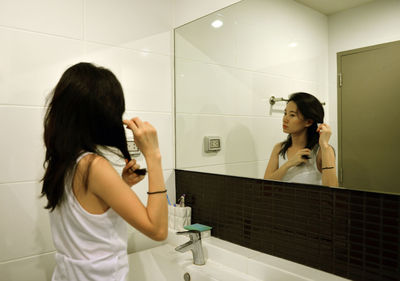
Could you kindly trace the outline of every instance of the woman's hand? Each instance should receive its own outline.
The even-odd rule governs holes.
[[[330,127],[328,124],[324,123],[318,126],[317,131],[320,135],[319,139],[319,143],[320,147],[325,148],[329,146],[329,140],[331,136],[332,132]]]
[[[122,174],[122,178],[130,187],[144,179],[145,176],[143,175],[138,175],[135,173],[133,171],[140,168],[141,167],[137,164],[135,159],[130,160],[132,161],[124,160],[126,161],[126,165],[123,169]]]
[[[287,163],[291,166],[297,166],[302,164],[307,163],[311,153],[311,150],[306,148],[298,151]],[[302,156],[306,156],[308,158],[306,158]]]
[[[144,157],[153,156],[151,155],[159,156],[160,154],[158,142],[157,132],[155,128],[151,124],[147,122],[143,122],[140,118],[136,117],[135,118],[128,120],[123,121],[128,128],[132,130],[134,137],[134,141],[138,148],[143,153]]]

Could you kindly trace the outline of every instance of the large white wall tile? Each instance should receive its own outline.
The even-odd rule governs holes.
[[[0,47],[0,81],[0,104],[36,105],[40,106],[44,106],[46,97],[54,87],[67,67],[79,61],[84,52],[84,45],[81,41],[68,39],[35,33],[15,30],[0,27],[0,40],[2,43]]]
[[[172,29],[172,0],[153,0],[149,1],[135,0],[119,0],[115,1],[101,0],[85,0],[85,40],[135,48],[144,48],[149,50],[170,53],[170,44],[169,40],[160,40],[156,37],[160,36],[165,39],[164,35]]]
[[[192,21],[203,16],[211,13],[218,10],[235,3],[240,1],[236,0],[204,0],[200,1],[194,0],[174,0],[175,4],[175,15],[174,26],[177,27]]]
[[[237,49],[237,25],[234,17],[226,17],[223,12],[214,14],[201,18],[187,25],[175,29],[175,53],[178,58],[188,58],[192,60],[198,60],[206,63],[210,63],[228,65],[232,66],[236,65]],[[223,22],[222,26],[218,28],[214,28],[212,24],[216,19]]]
[[[10,0],[2,0],[0,4],[0,25],[18,28],[45,33],[81,39],[83,34],[83,0],[71,0],[67,1],[59,0],[38,0],[34,1],[26,0],[20,0],[16,1]]]
[[[97,44],[87,43],[85,60],[109,68],[117,76],[123,87],[125,96],[126,110],[132,110],[156,112],[172,112],[172,79],[171,58],[168,56],[145,52],[141,52],[123,48],[105,46]]]
[[[41,191],[41,184],[37,182],[26,182],[22,183],[0,184],[0,199],[1,197],[0,211],[3,215],[0,221],[1,236],[0,253],[0,263],[8,260],[30,256],[36,254],[49,252],[54,250],[51,235],[48,212],[44,207],[47,202],[46,198],[39,199]]]
[[[2,130],[2,135],[0,139],[0,153],[1,157],[0,168],[0,183],[26,181],[38,181],[43,175],[43,163],[45,154],[43,140],[42,142],[44,108],[26,107],[12,107],[0,105],[0,127]]]
[[[55,256],[54,252],[46,254],[35,256],[3,263],[0,262],[0,272],[2,280],[19,281],[50,281],[54,270],[55,264]]]
[[[262,117],[269,116],[282,116],[285,105],[285,103],[278,103],[271,107],[268,100],[271,96],[287,98],[291,93],[303,91],[312,93],[322,101],[326,101],[327,98],[326,91],[323,87],[325,81],[318,75],[314,77],[314,81],[300,80],[292,79],[284,76],[274,75],[270,75],[258,72],[250,71],[222,65],[207,64],[186,59],[176,58],[176,113],[189,113],[194,114],[198,113],[207,114],[245,116],[258,116]]]

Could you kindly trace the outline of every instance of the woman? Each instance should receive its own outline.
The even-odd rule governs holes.
[[[126,107],[121,84],[110,70],[87,63],[78,63],[65,71],[52,94],[44,123],[44,139],[46,147],[45,166],[46,170],[43,179],[42,196],[46,196],[48,200],[46,208],[50,210],[50,221],[53,239],[56,250],[56,266],[52,280],[126,280],[128,269],[126,222],[154,240],[164,240],[167,235],[167,208],[166,193],[161,164],[161,158],[156,131],[152,125],[137,118],[121,120]],[[130,160],[123,123],[132,131],[136,144],[143,154],[147,164],[149,187],[147,206],[144,206],[130,187],[144,178],[134,172],[139,167],[134,160]],[[120,176],[100,151],[105,147],[119,149],[125,159],[126,164]]]
[[[328,124],[323,123],[324,115],[324,111],[320,102],[311,94],[299,92],[295,93],[290,96],[284,113],[283,122],[283,131],[288,134],[287,140],[275,145],[272,152],[265,172],[264,179],[268,179],[313,184],[320,184],[330,186],[338,186],[338,182],[336,174],[335,155],[333,148],[329,145],[329,141],[331,134],[331,130]]]

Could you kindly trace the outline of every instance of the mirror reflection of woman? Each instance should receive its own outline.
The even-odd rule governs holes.
[[[299,92],[295,93],[290,96],[285,109],[282,126],[284,131],[288,136],[286,140],[275,145],[272,152],[264,175],[264,179],[280,180],[280,181],[293,182],[331,186],[338,186],[338,182],[336,172],[336,162],[334,149],[329,144],[329,140],[331,136],[331,129],[329,125],[323,122],[324,116],[324,110],[322,104],[311,94]]]

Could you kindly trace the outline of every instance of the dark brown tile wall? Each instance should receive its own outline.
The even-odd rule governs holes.
[[[400,196],[292,183],[286,183],[204,173],[176,170],[176,187],[177,197],[186,193],[186,204],[192,207],[192,222],[213,226],[212,235],[219,238],[256,250],[332,273],[352,280],[385,281],[400,280],[400,260],[399,255],[400,233]]]

